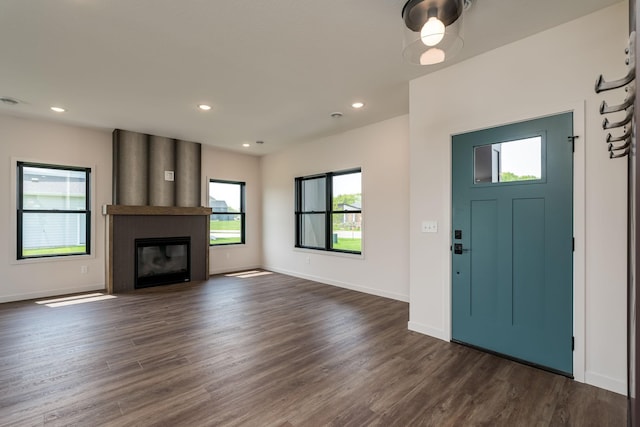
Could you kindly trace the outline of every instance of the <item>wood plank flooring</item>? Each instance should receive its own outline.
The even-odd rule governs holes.
[[[266,274],[252,277],[216,276],[205,282],[151,288],[120,295],[112,299],[54,308],[30,302],[0,304],[0,426],[346,426],[626,426],[626,397],[474,350],[407,331],[408,304],[278,274]]]

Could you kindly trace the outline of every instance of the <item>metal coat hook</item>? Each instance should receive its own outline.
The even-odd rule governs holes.
[[[609,143],[608,150],[611,151],[618,151],[620,150],[629,148],[631,144],[632,138],[627,138],[629,139],[625,140],[623,145],[617,146],[616,146],[611,143]]]
[[[622,104],[612,106],[608,106],[607,101],[602,101],[600,108],[600,114],[606,114],[615,112],[625,110],[634,104],[635,100],[635,93],[631,93],[624,101]]]
[[[603,75],[598,76],[595,87],[595,92],[598,93],[605,91],[622,87],[633,81],[635,77],[635,68],[636,64],[635,57],[635,31],[631,33],[628,46],[626,50],[628,57],[627,63],[629,68],[627,74],[623,78],[608,82],[605,81]]]
[[[597,93],[626,86],[625,90],[627,95],[621,104],[609,106],[606,101],[602,102],[599,110],[601,115],[622,111],[626,111],[625,117],[620,121],[616,122],[612,122],[607,118],[604,119],[602,125],[603,129],[611,129],[623,127],[623,135],[615,137],[610,133],[607,134],[606,139],[610,159],[625,157],[629,155],[633,147],[634,107],[636,99],[636,86],[634,82],[636,69],[635,46],[635,31],[631,32],[625,53],[627,56],[625,61],[628,66],[627,74],[620,79],[607,82],[601,74],[596,81],[595,92]],[[617,146],[613,143],[621,143]]]
[[[602,125],[603,129],[609,129],[621,127],[626,125],[632,120],[633,116],[634,109],[630,108],[627,112],[626,116],[622,121],[618,122],[609,122],[608,118],[605,118]]]
[[[619,158],[621,158],[626,156],[629,154],[630,150],[629,148],[626,148],[624,152],[617,154],[612,151],[610,153],[610,159]]]
[[[625,133],[619,137],[613,137],[611,133],[608,133],[606,138],[606,142],[610,143],[614,142],[623,141],[630,137],[632,133],[632,131],[631,127],[625,127]]]
[[[604,81],[604,78],[601,74],[596,82],[595,91],[597,93],[622,87],[628,84],[635,79],[635,66],[634,68],[630,68],[626,76],[618,80],[608,82]]]

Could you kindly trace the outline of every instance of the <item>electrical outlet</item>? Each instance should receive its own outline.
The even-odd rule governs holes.
[[[82,265],[84,266],[81,266],[80,270],[81,274],[87,274],[88,272],[88,267],[86,265]]]
[[[310,256],[307,256],[306,259],[306,263],[309,264],[310,264]]]

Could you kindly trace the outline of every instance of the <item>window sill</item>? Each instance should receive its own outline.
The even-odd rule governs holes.
[[[20,259],[13,259],[10,264],[14,265],[33,264],[43,263],[62,262],[72,261],[91,260],[95,259],[95,255],[91,254],[80,254],[76,255],[57,256],[45,257],[30,258]]]
[[[329,251],[317,249],[294,247],[294,252],[299,252],[318,255],[322,255],[347,258],[358,260],[365,260],[364,252],[359,253],[361,254],[343,252],[333,251]]]

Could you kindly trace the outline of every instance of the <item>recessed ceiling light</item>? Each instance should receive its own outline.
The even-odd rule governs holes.
[[[333,118],[341,118],[343,115],[343,113],[339,112],[334,112],[329,115]]]
[[[55,112],[59,113],[63,113],[66,112],[66,109],[61,107],[56,106],[52,106],[50,109]]]
[[[246,148],[250,147],[251,145],[248,143],[243,143],[242,146]]]
[[[352,108],[356,109],[360,109],[360,108],[364,107],[365,104],[362,102],[355,102],[352,104]]]
[[[212,107],[210,105],[204,104],[200,104],[199,103],[198,108],[204,111],[208,111],[211,110]]]

